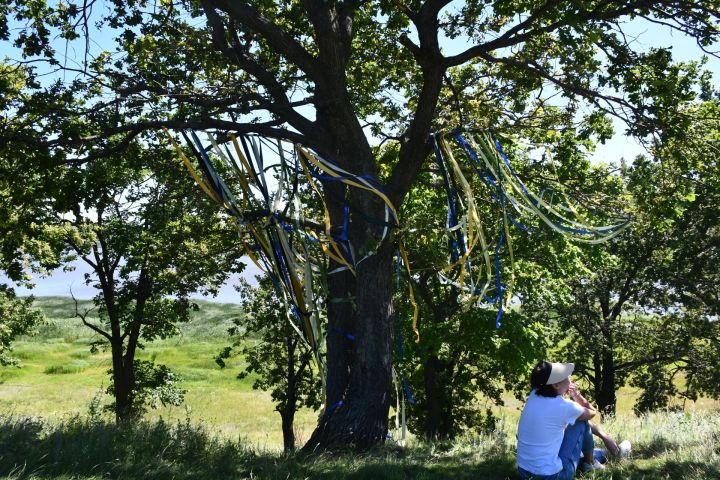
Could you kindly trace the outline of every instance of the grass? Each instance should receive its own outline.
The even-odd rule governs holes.
[[[492,435],[462,439],[452,444],[430,444],[415,442],[410,448],[387,444],[370,452],[312,456],[288,455],[251,446],[244,442],[212,434],[206,426],[187,421],[172,422],[150,421],[119,427],[105,421],[87,418],[73,418],[54,424],[26,418],[0,417],[0,476],[9,479],[72,479],[85,480],[105,478],[124,479],[308,479],[516,479],[514,445],[509,431],[499,431]],[[620,417],[608,427],[620,430],[635,443],[635,453],[631,458],[609,463],[607,470],[583,476],[589,479],[668,480],[672,479],[701,480],[720,477],[720,448],[716,445],[720,434],[720,414],[707,412],[688,414],[674,412],[632,419]]]
[[[168,365],[184,379],[180,386],[187,390],[185,405],[150,411],[148,419],[172,422],[189,418],[194,422],[205,422],[213,432],[229,438],[241,438],[250,445],[263,449],[278,449],[283,446],[279,415],[275,412],[269,393],[252,390],[252,376],[239,381],[236,377],[243,365],[241,358],[230,361],[227,368],[221,369],[214,363],[214,357],[228,342],[227,330],[232,324],[232,319],[242,314],[240,306],[199,301],[199,311],[194,313],[190,322],[180,325],[180,335],[168,339],[148,343],[138,357]],[[107,388],[111,363],[109,352],[90,353],[90,343],[97,338],[75,318],[69,318],[75,308],[70,299],[61,297],[41,297],[35,301],[46,313],[49,320],[35,336],[22,338],[14,344],[14,355],[22,360],[22,368],[0,368],[0,412],[21,417],[30,416],[56,421],[87,414],[90,403]],[[300,411],[297,418],[298,440],[302,441],[308,438],[316,422],[316,412]],[[83,301],[79,306],[80,310],[92,308],[91,302]],[[109,397],[103,396],[102,400],[107,404]]]
[[[515,479],[515,430],[521,403],[508,397],[506,408],[497,411],[503,417],[500,430],[489,436],[464,438],[450,444],[428,444],[413,440],[404,448],[391,444],[364,454],[322,455],[304,458],[298,455],[285,456],[280,453],[282,442],[279,416],[274,410],[269,394],[252,390],[252,377],[240,380],[235,377],[244,363],[236,358],[222,371],[212,359],[227,342],[226,331],[235,316],[243,314],[238,306],[200,302],[200,309],[177,337],[147,344],[142,356],[166,364],[181,375],[187,392],[185,406],[152,410],[143,423],[118,428],[105,416],[89,416],[89,407],[95,398],[110,401],[103,393],[108,384],[109,353],[90,354],[89,346],[93,338],[77,319],[67,318],[72,307],[66,298],[42,298],[37,301],[51,318],[36,337],[19,339],[14,354],[23,361],[23,368],[0,368],[0,479],[72,479],[129,478],[170,479],[211,478],[324,479],[345,478],[356,479],[455,478]],[[639,418],[629,413],[636,393],[626,388],[619,393],[618,417],[603,424],[605,429],[619,439],[629,438],[635,445],[632,460],[611,464],[609,470],[584,477],[600,479],[691,479],[720,478],[720,414],[715,403],[705,399],[689,406],[688,412],[670,412]],[[318,414],[305,410],[297,417],[298,443],[304,443],[313,428]]]

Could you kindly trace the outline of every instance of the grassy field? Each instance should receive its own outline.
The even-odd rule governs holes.
[[[214,432],[229,438],[242,439],[249,444],[264,449],[281,448],[280,416],[274,411],[269,394],[251,389],[252,377],[241,380],[236,378],[242,366],[241,358],[228,362],[227,368],[220,370],[213,358],[228,342],[227,330],[234,318],[242,313],[237,305],[199,302],[200,310],[194,314],[192,321],[181,326],[181,335],[169,339],[148,343],[140,357],[168,365],[183,378],[182,387],[187,390],[184,406],[150,410],[149,419],[162,419],[172,422],[189,418],[194,422],[204,423]],[[109,397],[102,394],[109,382],[107,372],[111,364],[109,352],[90,353],[89,343],[95,339],[79,319],[68,318],[73,308],[68,298],[45,297],[37,299],[36,304],[44,309],[50,321],[33,337],[21,339],[14,344],[14,355],[22,360],[22,368],[0,368],[0,414],[41,417],[54,422],[88,413],[90,404],[97,397],[107,404]],[[297,420],[298,440],[306,439],[316,423],[317,415],[310,411],[300,411]]]
[[[185,406],[152,411],[141,424],[126,428],[116,428],[109,417],[89,418],[89,406],[96,397],[107,403],[109,398],[101,394],[108,382],[109,353],[90,354],[89,345],[93,338],[77,319],[67,318],[71,308],[67,298],[43,298],[38,301],[50,319],[36,337],[20,339],[15,345],[15,354],[23,360],[23,368],[0,368],[0,478],[74,479],[127,478],[189,479],[202,478],[353,478],[357,479],[464,478],[504,479],[516,478],[514,437],[520,402],[508,398],[507,406],[498,412],[502,418],[500,430],[487,437],[464,438],[452,444],[427,444],[414,439],[406,449],[390,444],[370,453],[307,457],[281,455],[280,417],[274,410],[268,394],[251,390],[252,378],[236,379],[243,362],[238,358],[224,370],[219,369],[212,358],[227,342],[226,330],[241,312],[238,306],[203,303],[191,322],[182,326],[181,336],[148,344],[142,355],[168,365],[184,378],[182,386],[188,391]],[[612,479],[720,479],[720,415],[717,403],[705,399],[688,406],[685,412],[670,412],[639,418],[630,413],[636,391],[621,390],[618,417],[603,426],[618,439],[630,439],[635,447],[632,459],[612,464],[608,470],[585,478]],[[318,414],[303,410],[297,418],[298,441],[302,443],[312,430]]]

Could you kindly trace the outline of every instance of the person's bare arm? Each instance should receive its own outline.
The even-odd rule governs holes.
[[[584,412],[577,418],[577,421],[585,421],[594,418],[597,412],[595,408],[579,393],[578,389],[578,385],[575,383],[571,383],[568,392],[570,398],[584,408]]]
[[[589,421],[592,433],[600,438],[603,442],[611,455],[619,455],[620,449],[617,444],[611,436],[605,432],[597,425]]]

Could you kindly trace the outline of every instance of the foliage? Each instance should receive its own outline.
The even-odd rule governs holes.
[[[632,198],[634,223],[631,231],[601,249],[588,249],[584,256],[587,272],[564,279],[572,294],[544,305],[538,312],[550,311],[557,315],[559,328],[555,336],[557,355],[578,360],[578,373],[590,380],[598,404],[609,413],[614,411],[616,388],[629,383],[644,390],[636,406],[640,412],[665,407],[672,396],[695,399],[699,393],[718,396],[713,369],[708,369],[708,359],[716,355],[720,346],[720,338],[716,318],[718,305],[715,287],[720,258],[718,244],[716,209],[718,188],[717,119],[717,102],[706,102],[689,108],[686,114],[694,119],[690,136],[675,137],[668,134],[662,143],[656,145],[654,158],[638,157],[614,182],[623,181]],[[689,379],[681,390],[678,386],[678,376],[685,376]]]
[[[34,137],[53,151],[67,149],[71,158],[90,159],[117,153],[143,132],[161,127],[213,130],[224,138],[227,132],[251,133],[297,141],[353,173],[379,177],[380,167],[369,136],[397,142],[398,157],[381,176],[389,199],[400,208],[427,161],[429,133],[461,121],[511,132],[542,127],[547,113],[580,123],[585,138],[608,138],[608,116],[617,115],[628,122],[629,132],[645,140],[658,132],[683,132],[691,122],[682,109],[699,94],[693,86],[697,65],[676,65],[668,49],[641,50],[627,34],[629,19],[644,19],[693,36],[703,48],[718,40],[718,10],[714,2],[606,2],[428,1],[226,2],[211,0],[161,3],[150,9],[145,2],[108,2],[107,8],[93,8],[91,3],[39,1],[5,2],[0,9],[0,39],[13,41],[26,62],[44,61],[44,68],[57,70],[59,82],[41,85],[37,79],[48,72],[29,69],[30,92],[17,108],[21,122],[33,126]],[[393,318],[391,278],[393,250],[390,239],[357,269],[357,276],[338,275],[328,284],[330,300],[354,298],[353,305],[328,302],[328,328],[354,329],[356,348],[350,350],[343,339],[328,337],[328,401],[344,400],[348,407],[325,414],[310,447],[341,445],[371,446],[386,438],[390,386]],[[342,225],[344,201],[352,206],[347,235],[359,258],[367,254],[380,236],[383,207],[371,193],[354,189],[337,196],[337,183],[324,181],[330,225]],[[105,50],[91,47],[94,28],[113,32],[117,40]],[[62,59],[56,37],[79,50],[78,68]],[[445,54],[441,39],[460,45],[458,54]],[[572,157],[563,168],[574,168]],[[552,143],[562,144],[561,134]]]
[[[21,298],[17,298],[14,291],[5,285],[0,285],[0,366],[19,365],[19,360],[11,355],[12,349],[11,344],[14,339],[21,335],[32,333],[35,328],[45,320],[43,313],[38,309],[32,307],[34,297]]]
[[[295,320],[289,317],[269,279],[264,278],[256,288],[243,281],[239,288],[245,314],[240,318],[235,319],[235,326],[229,330],[234,339],[232,345],[225,348],[218,356],[216,360],[221,367],[226,367],[225,361],[232,356],[241,355],[247,363],[243,371],[238,374],[239,379],[247,378],[249,374],[253,379],[253,388],[270,392],[276,410],[281,416],[285,450],[290,451],[295,450],[294,419],[295,414],[302,406],[318,410],[322,404],[322,390],[317,371],[312,366],[313,353],[310,347],[301,343],[303,339],[290,324]]]
[[[132,405],[131,414],[138,417],[144,413],[147,407],[156,409],[160,406],[180,406],[183,402],[186,391],[176,385],[182,379],[165,365],[156,365],[153,361],[139,360],[135,359],[133,367],[135,385],[131,393],[130,405]],[[111,384],[105,392],[116,398],[115,386]],[[114,402],[106,406],[106,410],[115,411],[117,406]],[[107,372],[112,376],[112,369]]]
[[[97,335],[92,349],[109,348],[113,355],[112,386],[116,415],[121,418],[136,408],[143,410],[150,386],[160,387],[158,394],[165,400],[179,401],[171,385],[174,380],[163,365],[151,367],[135,361],[136,350],[143,348],[143,342],[177,334],[177,324],[188,321],[190,312],[198,307],[187,298],[195,292],[214,294],[227,277],[243,269],[237,255],[228,245],[233,239],[233,227],[202,202],[189,176],[178,175],[179,167],[166,150],[152,145],[141,146],[135,143],[122,154],[88,163],[65,160],[48,165],[37,164],[32,158],[14,163],[6,155],[0,161],[18,165],[12,188],[8,189],[8,206],[28,212],[36,221],[8,234],[21,241],[7,244],[18,249],[21,258],[29,257],[42,267],[53,268],[58,261],[70,269],[74,260],[84,263],[91,271],[85,275],[85,282],[98,290],[92,309],[76,307],[75,316]],[[23,246],[29,243],[40,246],[50,255],[36,255],[36,251]],[[37,198],[31,203],[25,203],[26,189],[36,192]],[[96,307],[100,318],[91,320],[88,314]],[[165,392],[157,382],[162,380],[170,381]]]
[[[447,228],[448,209],[446,196],[437,167],[433,165],[413,188],[401,212],[406,231],[413,232],[414,242],[407,246],[415,273],[412,283],[421,306],[420,317],[421,343],[417,346],[406,340],[406,367],[418,405],[411,409],[411,428],[428,437],[451,438],[465,430],[474,431],[495,425],[489,408],[502,404],[502,389],[513,392],[517,398],[524,398],[527,392],[527,374],[533,364],[545,357],[547,339],[552,323],[545,314],[528,315],[525,306],[568,297],[571,292],[563,278],[589,272],[583,262],[584,249],[567,238],[550,232],[538,217],[523,217],[508,204],[507,211],[523,228],[509,222],[506,232],[502,207],[496,199],[497,191],[479,182],[472,185],[491,261],[497,256],[499,270],[491,268],[491,297],[497,294],[496,275],[500,275],[504,295],[502,311],[498,302],[485,306],[469,305],[460,301],[461,289],[453,283],[453,272],[443,272],[443,279],[437,274],[438,266],[447,264],[452,233]],[[522,134],[502,137],[501,142],[519,176],[528,188],[550,199],[555,196],[580,206],[590,222],[602,226],[609,216],[623,213],[622,198],[617,198],[617,189],[602,191],[598,189],[607,173],[592,168],[586,157],[596,144],[560,112],[549,111],[543,122],[547,130],[529,129]],[[401,306],[398,317],[403,324],[403,339],[414,338],[406,319],[411,315],[405,290],[402,286],[396,294],[395,304]],[[467,170],[467,178],[477,180],[478,172]],[[485,270],[478,268],[482,273],[477,283],[484,281]],[[383,159],[393,153],[386,150]],[[542,145],[548,146],[539,154]]]

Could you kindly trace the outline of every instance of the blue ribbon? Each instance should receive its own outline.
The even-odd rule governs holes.
[[[328,406],[325,413],[327,414],[331,413],[336,409],[343,406],[344,404],[345,403],[341,400],[336,403],[332,405]]]
[[[335,333],[337,333],[343,336],[349,340],[351,341],[355,341],[356,337],[352,334],[341,329],[335,326],[334,326],[329,329],[329,330],[327,334],[328,335]]]

